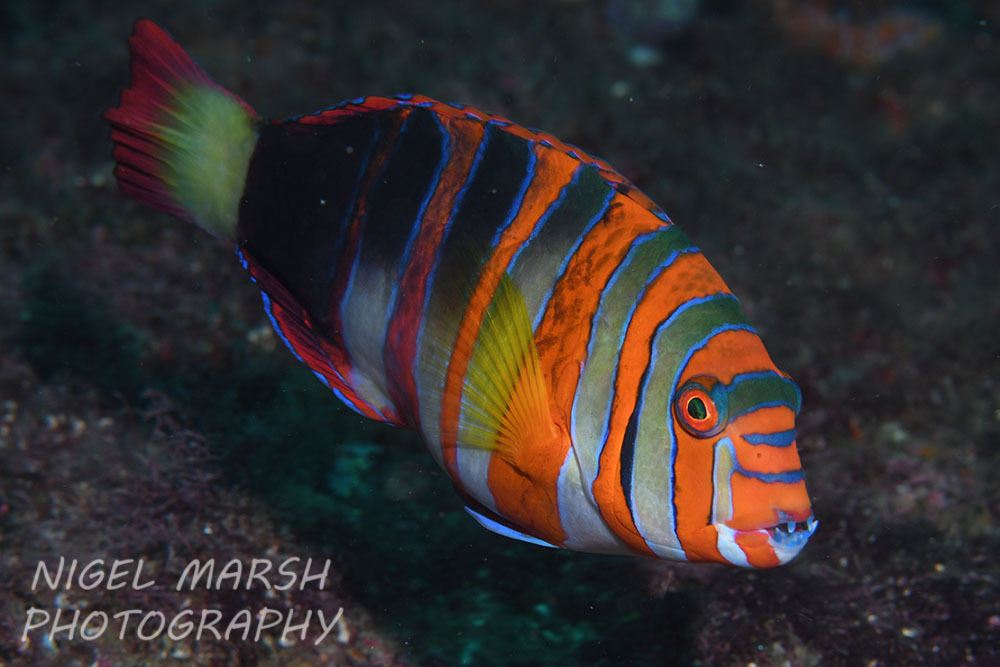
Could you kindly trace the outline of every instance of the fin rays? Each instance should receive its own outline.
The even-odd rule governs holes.
[[[502,458],[516,467],[519,446],[529,438],[546,431],[551,425],[547,395],[527,311],[520,290],[508,274],[504,274],[492,301],[485,313],[465,379],[463,398],[466,419],[459,425],[458,443],[463,445],[496,451]]]

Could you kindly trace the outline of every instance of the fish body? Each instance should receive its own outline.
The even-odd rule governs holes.
[[[367,417],[418,430],[475,519],[494,532],[533,543],[584,551],[765,568],[785,563],[799,553],[816,528],[794,439],[801,393],[789,377],[777,370],[732,292],[705,258],[663,211],[606,163],[545,134],[482,111],[415,95],[359,98],[318,112],[279,121],[261,120],[245,102],[215,84],[160,27],[140,20],[131,39],[132,83],[118,108],[109,110],[120,188],[143,203],[195,222],[236,246],[239,258],[257,285],[274,328],[291,352],[349,407]]]

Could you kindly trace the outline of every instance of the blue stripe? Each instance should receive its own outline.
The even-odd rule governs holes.
[[[627,270],[634,260],[639,247],[644,243],[660,234],[663,230],[658,230],[634,237],[628,253],[623,261],[613,273],[607,284],[601,292],[598,308],[591,322],[591,329],[588,341],[586,360],[592,357],[598,325],[603,320],[605,305],[605,295],[617,282],[623,272]],[[612,389],[605,412],[604,427],[600,442],[606,442],[608,436],[609,422],[614,395],[613,387],[617,377],[618,365],[615,363],[615,370],[612,380]],[[641,299],[637,298],[626,318],[619,336],[618,349],[620,354],[626,332],[633,316],[636,306]],[[579,388],[574,394],[570,423],[571,428],[575,429],[577,404],[579,393]],[[675,250],[656,269],[657,273],[675,261],[679,253]],[[583,376],[582,372],[577,382],[578,389]],[[646,280],[646,287],[652,281]],[[574,430],[572,434],[575,439],[576,434]],[[646,292],[644,288],[640,296]]]
[[[442,134],[441,149],[441,159],[430,182],[427,193],[420,206],[409,238],[405,247],[399,269],[398,276],[401,280],[405,268],[409,263],[412,247],[422,228],[422,221],[430,201],[439,186],[441,175],[451,158],[449,151],[451,139],[450,135],[442,124],[438,115],[434,113],[434,119]]]
[[[575,254],[586,237],[597,223],[605,217],[611,202],[617,191],[613,188],[609,188],[608,193],[600,209],[587,223],[584,229],[577,239],[573,246],[566,255],[559,269],[556,280],[552,284],[542,299],[542,306],[538,311],[534,319],[532,329],[537,329],[539,323],[545,312],[547,311],[552,294],[555,287],[563,277],[570,261]]]
[[[601,293],[597,311],[591,321],[591,330],[589,336],[585,362],[591,358],[598,325],[603,319],[605,301],[604,295],[617,281],[622,273],[631,265],[638,247],[651,238],[655,237],[660,232],[659,230],[634,237],[628,253],[623,261],[616,269]],[[574,398],[571,410],[570,426],[572,435],[575,442],[579,442],[575,431],[577,404],[580,393],[579,385],[583,377],[583,372],[577,380],[577,389],[574,393]],[[600,442],[606,442],[608,417],[606,416],[605,421],[604,433]],[[611,407],[611,400],[609,400],[606,415],[609,415]],[[613,399],[614,393],[612,389],[609,396]],[[632,315],[625,321],[626,326]],[[617,363],[615,367],[617,374]]]
[[[796,439],[796,429],[791,429],[786,431],[771,433],[763,433],[747,434],[743,436],[744,440],[751,445],[766,445],[776,447],[786,447],[792,445]]]
[[[674,381],[675,390],[680,381],[680,376],[686,368],[692,356],[706,345],[716,336],[727,331],[746,331],[756,334],[756,330],[750,324],[725,324],[712,329],[708,335],[689,349],[678,367],[678,374]],[[710,296],[693,299],[687,302],[674,313],[678,313],[695,303],[702,303],[719,298],[727,298],[736,301],[735,295],[723,293],[719,293]],[[730,388],[739,381],[735,380],[727,387]],[[732,421],[735,417],[731,416],[728,420]],[[671,405],[675,397],[671,396]],[[760,406],[754,406],[755,410]]]
[[[491,241],[490,248],[496,248],[503,233],[510,225],[523,205],[523,200],[530,185],[534,178],[537,161],[537,157],[534,150],[529,148],[529,158],[526,167],[526,172],[521,184],[518,192],[512,202],[506,218],[496,231]]]
[[[552,548],[558,548],[557,546],[535,537],[507,526],[489,517],[466,506],[465,509],[480,525],[489,530],[503,536],[514,539],[541,546]]]
[[[670,448],[670,461],[668,470],[671,482],[670,491],[671,510],[674,518],[675,536],[680,544],[680,539],[676,532],[676,520],[679,515],[676,505],[676,490],[672,481],[676,479],[676,461],[678,449],[676,431],[677,425],[672,416],[672,411],[668,409],[668,414],[664,416],[668,423],[668,431],[671,437]],[[726,299],[737,301],[735,295],[724,293],[715,294],[691,299],[677,308],[666,321],[659,325],[653,335],[652,357],[651,364],[655,364],[660,355],[656,354],[656,345],[660,331],[665,327],[669,328],[679,315],[691,307],[712,301]],[[726,324],[713,329],[710,334],[689,349],[677,368],[677,374],[672,383],[675,392],[680,377],[695,352],[703,347],[715,336],[724,331],[749,329],[749,325],[740,325]],[[668,401],[668,406],[672,406],[674,402],[673,392]]]
[[[625,259],[618,265],[607,283],[601,291],[598,308],[591,321],[591,329],[587,351],[587,360],[591,357],[598,324],[603,320],[606,302],[605,297],[606,293],[614,288],[623,273],[631,266],[639,247],[647,241],[657,237],[663,230],[655,230],[634,238]],[[661,270],[675,261],[678,254],[675,250],[657,269]],[[625,321],[626,326],[630,322],[637,303],[637,299]],[[624,338],[624,329],[619,337],[621,342]],[[646,285],[651,281],[647,280]]]
[[[319,372],[311,368],[299,354],[284,333],[273,313],[273,305],[271,300],[265,292],[261,291],[265,311],[275,331],[297,360],[307,366],[320,381],[336,395],[338,399],[358,414],[363,414],[355,405],[353,401],[349,400],[341,391],[330,385],[328,380]],[[384,419],[382,412],[359,397],[360,401]],[[350,386],[343,379],[331,363],[329,367],[345,385]]]
[[[775,473],[763,473],[752,471],[748,471],[738,467],[735,471],[746,477],[759,480],[768,483],[784,483],[791,484],[800,482],[804,480],[804,472],[800,469]]]
[[[731,388],[743,382],[768,378],[777,378],[786,382],[792,383],[788,378],[772,370],[765,371],[760,371],[737,374],[728,385]]]
[[[636,399],[638,405],[654,373],[656,363],[660,356],[656,351],[660,331],[672,325],[681,314],[690,308],[712,300],[725,299],[737,300],[733,294],[721,293],[690,299],[679,306],[663,321],[657,325],[650,338],[650,356]],[[671,492],[671,510],[675,519],[674,528],[675,538],[680,541],[676,534],[676,517],[678,516],[673,486],[676,475],[675,469],[677,450],[676,426],[669,414],[665,416],[669,423],[671,459],[668,470]],[[684,370],[693,351],[703,346],[715,335],[725,329],[748,328],[744,325],[726,325],[715,330],[691,350],[678,368],[678,373]],[[610,416],[615,393],[613,388],[609,401],[601,443],[606,443],[608,437]],[[655,279],[649,281],[630,311],[627,324],[622,335],[623,340],[638,305]],[[672,262],[681,251],[674,251],[664,263]],[[619,367],[616,364],[612,387],[616,386]],[[640,522],[639,518],[633,515],[633,520],[639,528]],[[661,267],[657,272],[658,276],[665,267]],[[596,473],[600,476],[600,464]],[[634,467],[632,469],[634,490]],[[668,403],[673,404],[673,396]],[[677,379],[672,383],[676,387]]]
[[[353,205],[345,212],[345,216],[340,225],[342,239],[346,240],[346,231],[351,219],[357,214],[357,207],[363,175],[367,173],[369,164],[381,137],[382,129],[376,126],[371,143],[368,148],[359,172],[359,176],[356,182],[351,201]],[[348,296],[353,278],[353,272],[361,253],[361,245],[363,237],[364,219],[358,234],[358,243],[355,256],[352,265],[352,273],[346,290],[337,307],[341,308]],[[328,282],[332,282],[339,262],[331,262]],[[390,159],[386,159],[380,168],[378,174],[374,174],[370,186],[376,182],[378,175],[384,171]],[[343,249],[343,244],[338,251],[338,257]]]
[[[786,407],[797,413],[801,406],[801,390],[796,383],[774,371],[763,371],[759,372],[747,373],[740,374],[734,377],[727,387],[729,391],[743,382],[767,378],[774,378],[779,380],[794,388],[797,399],[797,405],[781,400],[772,401],[765,403],[758,403],[749,408],[738,413],[731,414],[729,418],[731,421],[762,408],[781,407]]]
[[[261,295],[264,305],[264,310],[270,321],[274,330],[278,335],[297,360],[304,364],[306,363],[296,350],[290,341],[286,336],[282,328],[277,321],[272,310],[273,306],[270,298],[265,292],[261,291]]]
[[[522,252],[532,243],[553,213],[556,210],[561,206],[567,195],[568,190],[571,186],[576,184],[583,168],[583,165],[578,165],[574,171],[573,175],[570,181],[562,187],[559,194],[555,200],[550,204],[537,221],[529,237],[522,243],[513,256],[507,266],[507,272],[513,275],[517,261]]]
[[[659,327],[651,335],[649,347],[650,359],[642,376],[636,397],[636,401],[626,429],[626,437],[629,425],[637,429],[643,402],[649,382],[654,375],[656,363],[658,356],[654,352],[656,337]],[[641,517],[634,511],[635,503],[634,497],[636,486],[635,481],[634,450],[636,433],[634,431],[631,445],[633,449],[630,460],[629,481],[629,487],[626,491],[623,484],[623,495],[626,495],[626,504],[637,530],[648,547],[655,552],[644,534]],[[670,491],[673,531],[677,544],[681,544],[676,527],[678,514],[674,498],[674,492],[676,475],[674,470],[673,459],[667,471],[668,479],[666,486]],[[676,445],[672,442],[671,447],[674,457],[676,454]],[[626,444],[626,438],[623,437],[623,451]],[[606,434],[601,442],[606,442]],[[610,418],[610,405],[607,422]],[[618,364],[615,365],[617,377]]]

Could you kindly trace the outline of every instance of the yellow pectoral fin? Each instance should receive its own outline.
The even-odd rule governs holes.
[[[493,451],[518,469],[519,455],[531,439],[551,437],[552,427],[547,391],[540,365],[530,320],[521,291],[511,277],[505,272],[484,315],[463,385],[463,415],[458,434],[458,444]]]

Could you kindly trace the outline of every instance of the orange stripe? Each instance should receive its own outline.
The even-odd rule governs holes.
[[[535,334],[541,365],[548,378],[551,401],[561,416],[569,417],[580,374],[580,366],[586,359],[592,318],[598,307],[602,291],[631,248],[635,237],[669,225],[616,192],[604,216],[587,234],[556,283]]]
[[[741,438],[732,438],[739,465],[743,470],[767,474],[780,473],[801,468],[801,463],[795,443],[782,447],[748,444]],[[732,421],[728,427],[734,433],[738,434],[779,432],[789,429],[795,422],[795,415],[788,406],[780,406],[759,408]]]
[[[752,530],[778,520],[773,508],[779,508],[789,516],[791,521],[805,521],[811,514],[811,506],[804,480],[791,483],[775,482],[768,482],[744,476],[738,472],[732,475],[731,484],[734,508],[739,505],[751,508],[761,508],[757,512],[737,514],[733,521],[728,523],[734,529]]]
[[[561,522],[558,509],[557,487],[560,468],[570,448],[570,440],[567,431],[550,423],[528,429],[528,439],[518,443],[517,462],[513,465],[496,453],[490,457],[487,482],[494,498],[498,512],[526,532],[554,544],[561,545],[568,539]]]
[[[747,558],[747,562],[753,567],[760,569],[771,568],[780,565],[780,561],[768,541],[768,536],[755,532],[737,534],[736,543],[742,550]]]
[[[570,182],[578,161],[565,154],[536,143],[532,148],[536,156],[535,175],[524,196],[520,210],[502,235],[496,247],[483,266],[478,282],[471,295],[459,325],[442,392],[441,419],[441,440],[443,461],[453,480],[459,483],[456,447],[463,381],[482,322],[483,316],[514,254],[529,237],[545,210],[555,201],[563,187]]]
[[[713,562],[728,562],[718,550],[716,530],[706,529],[711,514],[713,498],[712,474],[714,462],[714,450],[712,443],[699,440],[680,428],[675,428],[677,453],[674,466],[675,475],[684,479],[676,479],[674,484],[675,530],[685,552],[693,560],[707,559]],[[684,483],[693,479],[696,483]]]
[[[607,525],[637,553],[652,554],[637,531],[621,486],[620,473],[621,448],[626,427],[635,405],[641,378],[650,361],[651,340],[659,325],[679,307],[691,299],[729,291],[725,284],[701,253],[687,253],[680,256],[648,285],[632,316],[623,342],[614,389],[608,434],[599,459],[599,471],[592,488],[596,501]],[[675,481],[675,490],[684,484],[684,478]],[[677,466],[678,476],[685,475],[685,471]],[[712,448],[705,448],[710,457]]]

